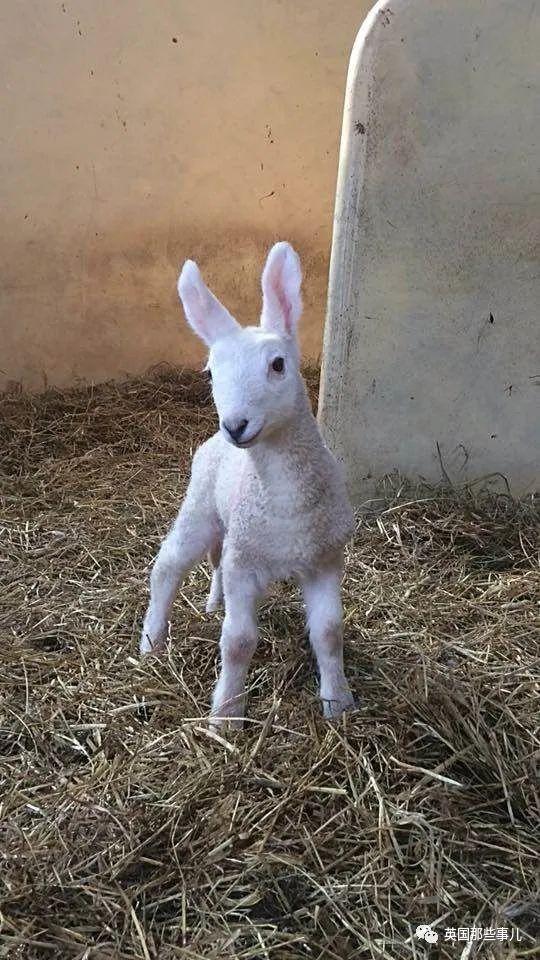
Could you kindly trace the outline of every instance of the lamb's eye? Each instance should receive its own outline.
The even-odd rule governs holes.
[[[274,372],[279,373],[283,372],[284,368],[284,360],[282,357],[278,357],[273,360],[272,364],[272,368]]]

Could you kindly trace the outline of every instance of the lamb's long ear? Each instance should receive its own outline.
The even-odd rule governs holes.
[[[213,295],[204,282],[197,265],[194,261],[188,260],[184,264],[178,280],[178,292],[189,324],[197,335],[210,347],[217,339],[239,329],[239,325],[217,298]]]
[[[263,306],[261,318],[261,328],[294,338],[302,309],[301,287],[302,277],[299,257],[288,242],[282,241],[275,244],[270,250],[262,276]]]

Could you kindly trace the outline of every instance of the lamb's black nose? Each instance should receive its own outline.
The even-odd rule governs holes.
[[[228,422],[224,421],[223,425],[231,437],[235,442],[239,442],[247,426],[249,421],[244,419],[244,420]]]

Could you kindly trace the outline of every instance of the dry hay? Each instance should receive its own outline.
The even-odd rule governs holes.
[[[515,934],[511,944],[483,943],[482,957],[532,957],[540,924],[536,890],[538,803],[534,774],[540,591],[538,517],[532,504],[519,506],[508,498],[434,491],[412,502],[401,491],[384,513],[361,518],[348,558],[345,590],[347,669],[361,707],[342,722],[328,725],[320,718],[315,672],[305,639],[299,597],[289,586],[278,587],[262,611],[262,637],[250,676],[249,723],[245,732],[212,737],[203,723],[215,674],[220,617],[201,614],[209,573],[200,568],[185,584],[174,614],[172,652],[162,661],[138,662],[137,643],[149,562],[179,503],[193,447],[213,429],[214,414],[199,378],[165,371],[149,380],[35,397],[4,397],[2,406],[2,539],[0,603],[1,920],[0,956],[10,958],[243,958],[403,958],[476,956],[479,944],[444,942],[444,927],[504,927]],[[416,924],[431,921],[442,935],[435,951],[413,937]]]

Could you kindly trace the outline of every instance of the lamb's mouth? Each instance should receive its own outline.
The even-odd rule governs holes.
[[[247,448],[251,446],[256,440],[259,436],[262,431],[263,427],[261,427],[257,432],[245,441],[241,440],[234,443],[239,448]]]

